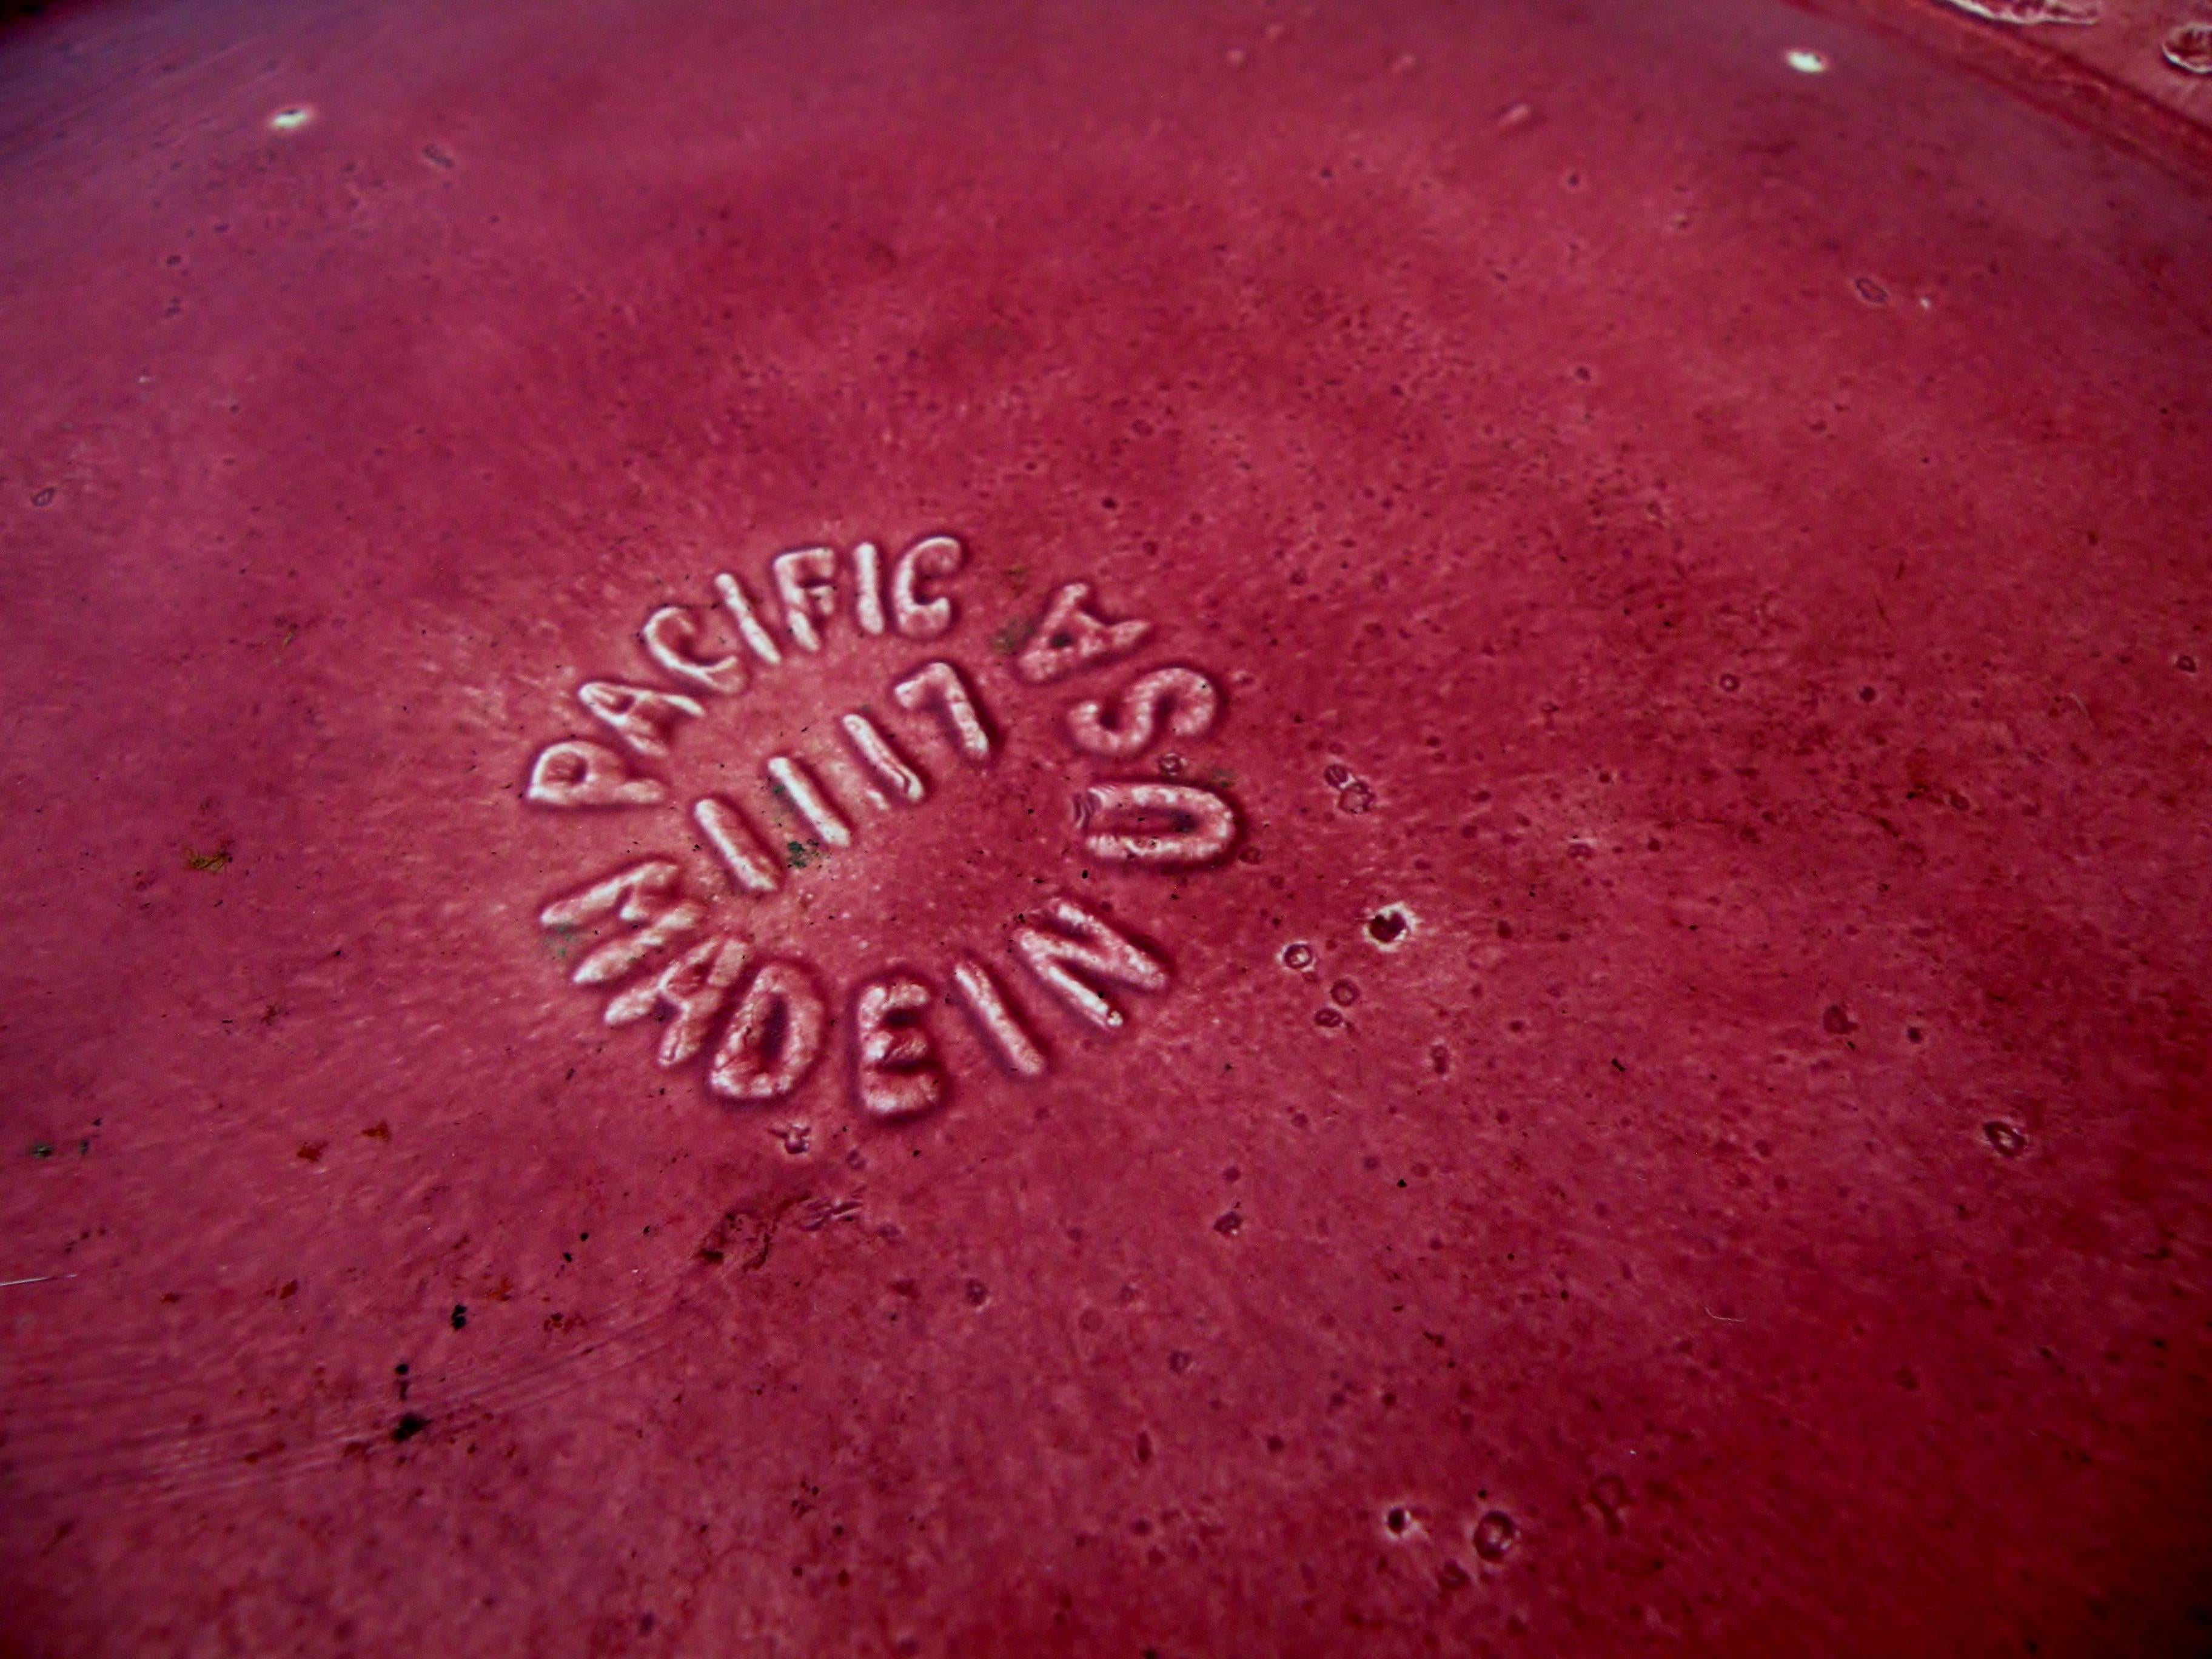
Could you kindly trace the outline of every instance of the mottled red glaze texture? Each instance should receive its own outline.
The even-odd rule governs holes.
[[[1820,11],[1922,45],[1973,72],[1989,76],[2057,112],[2091,123],[2124,145],[2200,174],[2212,165],[2212,76],[2187,71],[2169,55],[2176,31],[2212,18],[2200,0],[1811,0]],[[2087,21],[2035,23],[1992,20],[1992,11],[2019,20],[2063,11]],[[2185,46],[2184,61],[2196,61]]]
[[[2212,197],[2185,167],[2116,149],[1904,40],[1756,0],[1668,6],[1516,4],[670,7],[83,3],[0,31],[0,591],[8,811],[0,819],[0,1651],[59,1655],[2169,1655],[2212,1641],[2206,1267]],[[942,637],[864,634],[847,587],[823,641],[670,723],[658,805],[568,811],[523,799],[545,744],[622,741],[577,702],[592,679],[678,690],[638,642],[657,606],[694,605],[702,654],[734,648],[713,579],[736,573],[768,613],[775,554],[938,534],[965,549]],[[615,1027],[544,906],[656,854],[723,929],[819,986],[826,1047],[791,1092],[749,1104],[655,1059],[665,1018]],[[866,709],[915,766],[927,800],[848,812],[850,847],[784,831],[760,769],[782,752],[836,786],[837,715]],[[1078,799],[1101,779],[1203,788],[1235,814],[1234,848],[1188,868],[1103,860]],[[1097,1031],[1009,948],[1060,896],[1148,951],[1164,987],[1097,979],[1126,1025]],[[937,1104],[869,1120],[855,997],[894,966],[922,981]],[[1173,663],[1218,693],[1206,729],[1106,760],[1070,741],[1066,709]],[[1019,672],[1043,605],[1068,581],[1146,640],[1042,684]],[[720,791],[774,843],[775,891],[733,892],[689,807]],[[890,688],[927,660],[951,661],[991,723],[982,765]],[[948,988],[963,954],[994,975],[1045,1063],[1021,1077]]]

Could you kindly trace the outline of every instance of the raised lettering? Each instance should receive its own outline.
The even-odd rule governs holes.
[[[855,580],[855,611],[857,624],[864,634],[880,636],[885,630],[885,616],[878,548],[872,542],[863,541],[855,546],[853,556]]]
[[[836,613],[836,555],[831,548],[818,546],[780,554],[771,562],[773,576],[784,608],[786,626],[795,645],[813,653],[822,648],[821,636],[815,625],[817,621],[826,622]]]
[[[550,744],[536,757],[527,788],[527,799],[537,804],[564,808],[647,806],[659,804],[666,798],[666,787],[656,780],[633,775],[618,752],[594,742],[574,740]]]
[[[849,826],[830,802],[816,777],[804,763],[783,755],[769,758],[764,766],[774,792],[804,818],[821,844],[834,848],[848,848],[853,841]]]
[[[746,987],[712,1060],[708,1078],[709,1089],[727,1098],[755,1103],[785,1099],[802,1084],[819,1057],[828,1024],[827,1009],[811,975],[797,963],[775,959],[763,964]]]
[[[727,695],[744,690],[747,678],[740,659],[733,655],[708,661],[690,654],[701,630],[697,620],[687,607],[665,606],[652,612],[643,627],[641,635],[647,655],[671,677],[709,692]]]
[[[606,1024],[618,1026],[636,1021],[665,1006],[672,1010],[659,1050],[659,1064],[669,1068],[687,1061],[700,1051],[748,959],[748,949],[740,939],[711,937],[682,955],[651,979],[623,989],[610,1000],[605,1017]]]
[[[933,1044],[921,1024],[921,1016],[936,999],[929,986],[909,974],[891,973],[863,986],[854,1004],[855,1083],[861,1109],[871,1116],[885,1120],[913,1116],[941,1103],[946,1092],[945,1075]]]
[[[909,805],[919,804],[927,795],[927,786],[886,734],[865,714],[849,713],[841,717],[840,725],[854,753],[878,782]]]
[[[651,758],[665,758],[669,753],[665,731],[678,718],[697,718],[704,712],[700,703],[686,696],[617,683],[592,682],[583,684],[577,693],[580,705],[623,738],[635,751]]]
[[[744,641],[761,661],[772,666],[781,662],[781,649],[758,617],[750,594],[737,576],[726,573],[715,576],[714,585],[726,611],[730,613]]]
[[[1218,714],[1219,698],[1212,683],[1190,667],[1173,665],[1152,671],[1133,681],[1121,694],[1109,725],[1104,704],[1094,700],[1077,704],[1067,712],[1069,735],[1079,748],[1096,755],[1126,760],[1141,754],[1158,738],[1164,709],[1166,732],[1177,738],[1195,738],[1210,731]]]
[[[738,809],[720,798],[708,795],[694,804],[694,817],[738,889],[757,895],[774,890],[781,884],[775,862],[766,855],[759,835]]]
[[[587,930],[595,938],[606,930],[600,925],[612,919],[629,930],[598,945],[581,958],[571,977],[580,986],[599,985],[624,977],[651,953],[695,929],[704,915],[704,907],[679,896],[679,869],[672,860],[647,860],[629,867],[570,896],[548,904],[540,914],[543,926],[563,938]]]
[[[1078,800],[1085,848],[1097,858],[1157,867],[1179,867],[1209,864],[1218,859],[1234,842],[1238,825],[1233,811],[1223,797],[1197,786],[1145,782],[1103,782],[1091,786]]]
[[[927,707],[934,707],[955,748],[966,760],[979,765],[989,760],[992,746],[990,729],[959,671],[951,663],[938,659],[927,664],[893,686],[894,697],[902,708],[916,713]]]
[[[1015,673],[1027,684],[1044,684],[1122,655],[1137,647],[1152,632],[1149,622],[1130,619],[1109,623],[1091,614],[1085,605],[1091,591],[1086,581],[1068,582],[1056,591],[1014,662]]]
[[[965,957],[956,963],[951,973],[955,990],[975,1024],[1005,1066],[1016,1074],[1028,1079],[1042,1075],[1047,1069],[1047,1059],[1020,1020],[994,976],[982,964]]]
[[[1015,954],[1045,988],[1058,996],[1075,1013],[1103,1030],[1116,1030],[1125,1024],[1125,1016],[1089,980],[1121,984],[1148,992],[1163,990],[1169,981],[1164,963],[1071,899],[1052,899],[1045,912],[1054,930],[1028,923],[1017,927],[1011,939]]]
[[[897,634],[910,640],[933,640],[948,632],[955,621],[955,608],[949,596],[924,599],[920,596],[919,581],[921,576],[948,577],[957,573],[965,562],[965,550],[957,540],[947,536],[933,536],[917,541],[899,556],[892,568],[890,616]]]

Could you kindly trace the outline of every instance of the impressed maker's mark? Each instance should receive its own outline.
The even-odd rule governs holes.
[[[709,848],[726,890],[690,891],[679,857],[651,852],[553,897],[538,916],[574,984],[603,996],[608,1025],[658,1022],[658,1065],[693,1070],[714,1096],[753,1105],[787,1101],[823,1067],[842,1006],[853,1102],[865,1119],[896,1121],[939,1107],[951,1092],[947,1059],[929,1024],[939,1009],[955,1009],[1007,1076],[1032,1080],[1052,1069],[1048,1018],[1109,1033],[1125,1026],[1129,994],[1166,991],[1169,964],[1093,903],[1059,891],[1014,918],[995,963],[980,948],[939,945],[933,968],[900,958],[833,994],[815,965],[791,948],[763,949],[761,905],[778,905],[793,872],[928,809],[942,787],[924,763],[988,775],[1041,702],[1063,743],[1118,772],[1152,757],[1158,775],[1093,776],[1073,802],[1079,847],[1102,869],[1182,870],[1218,864],[1237,842],[1239,818],[1222,789],[1184,779],[1181,755],[1153,751],[1212,734],[1224,710],[1215,678],[1182,662],[1141,663],[1158,633],[1149,619],[1114,614],[1085,580],[1058,586],[1030,621],[995,642],[1012,659],[1015,707],[987,708],[975,672],[950,648],[962,618],[954,589],[969,558],[958,538],[925,535],[888,560],[872,542],[779,553],[753,584],[730,572],[712,578],[713,605],[654,609],[636,635],[646,667],[631,679],[584,681],[574,694],[594,735],[548,744],[532,762],[526,799],[552,811],[653,811],[670,819],[669,839]],[[743,698],[759,677],[805,674],[835,628],[903,655],[882,678],[883,697],[801,721],[805,738],[761,758],[757,785],[679,796],[665,775],[677,746],[716,699]]]

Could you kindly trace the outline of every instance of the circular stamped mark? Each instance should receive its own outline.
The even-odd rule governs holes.
[[[1153,621],[1118,612],[1083,579],[1044,586],[980,652],[963,649],[961,586],[972,564],[959,538],[927,533],[890,555],[872,542],[785,550],[750,574],[714,574],[711,601],[659,605],[638,628],[636,671],[576,685],[580,734],[545,744],[530,761],[525,799],[533,811],[624,820],[629,854],[557,891],[538,911],[550,950],[576,986],[601,997],[607,1025],[653,1027],[658,1066],[690,1073],[709,1095],[738,1105],[775,1105],[840,1072],[863,1120],[904,1121],[944,1105],[959,1066],[939,1022],[957,1024],[965,1060],[1023,1081],[1052,1071],[1056,1026],[1098,1034],[1121,1030],[1134,996],[1166,993],[1171,968],[1161,947],[1119,921],[1099,884],[1116,872],[1184,872],[1216,866],[1236,850],[1241,826],[1223,771],[1200,769],[1188,752],[1218,731],[1226,707],[1218,677],[1161,653]],[[962,826],[991,821],[990,853],[1026,895],[1010,915],[933,920],[919,937],[877,939],[869,921],[889,912],[881,873],[838,896],[805,884],[873,844],[911,841],[933,809],[946,816],[921,856],[933,873],[986,861]],[[1018,793],[999,781],[1029,746],[1029,780],[1051,775],[1045,748],[1077,770],[1064,821],[1040,822],[1035,804],[988,814]],[[824,945],[854,943],[841,969],[824,969]],[[759,720],[717,720],[725,705]]]

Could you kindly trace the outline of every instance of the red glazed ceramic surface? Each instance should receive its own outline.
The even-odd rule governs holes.
[[[1592,5],[62,6],[0,32],[0,623],[9,714],[0,1114],[0,1650],[26,1655],[2170,1654],[2208,1638],[2205,1229],[2212,215],[2183,114],[2110,135],[1956,42],[2027,38],[1963,15]]]

